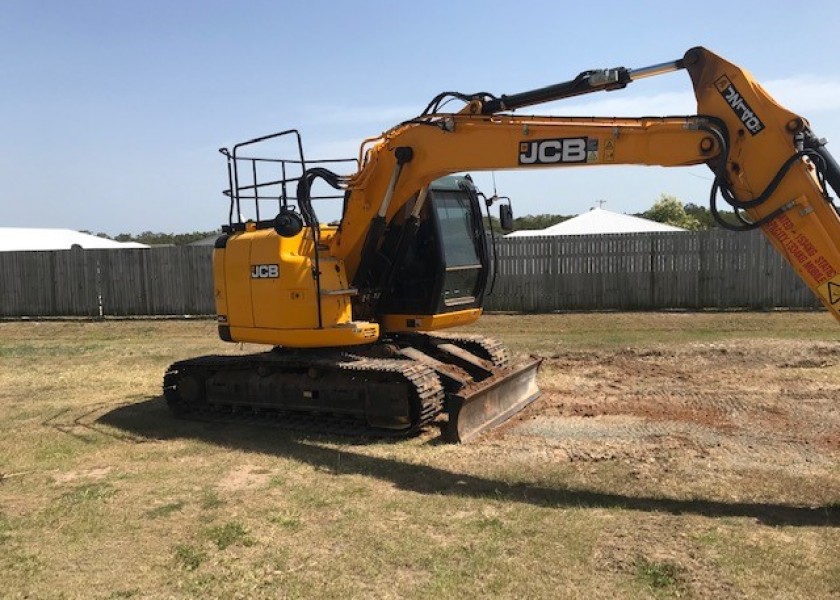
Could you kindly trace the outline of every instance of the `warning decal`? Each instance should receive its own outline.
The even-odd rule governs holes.
[[[827,284],[828,298],[831,305],[833,305],[840,302],[840,285],[833,282],[828,282]]]
[[[840,309],[840,276],[838,276],[817,287],[819,293],[827,304],[836,310]]]
[[[612,139],[607,139],[604,144],[604,160],[611,162],[615,160],[615,143]]]
[[[599,154],[598,150],[599,140],[596,138],[589,138],[587,142],[587,163],[597,163],[599,159]]]

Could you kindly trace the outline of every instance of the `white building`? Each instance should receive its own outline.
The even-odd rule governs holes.
[[[599,208],[594,208],[589,211],[565,221],[541,230],[522,230],[513,232],[505,236],[506,238],[517,237],[609,234],[626,233],[655,232],[670,232],[686,231],[685,229],[626,214],[617,213]]]
[[[114,249],[137,248],[150,248],[147,245],[135,242],[120,242],[68,229],[36,228],[0,227],[0,252],[23,251],[40,251],[80,249]]]

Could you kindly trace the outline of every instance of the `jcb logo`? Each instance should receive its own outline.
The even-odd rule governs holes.
[[[559,138],[519,142],[519,164],[523,165],[536,164],[583,163],[587,162],[587,138],[583,137],[576,138]]]
[[[251,279],[270,278],[279,278],[279,264],[261,264],[259,265],[252,265],[251,272]]]

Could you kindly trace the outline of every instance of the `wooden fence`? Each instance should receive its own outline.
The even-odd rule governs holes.
[[[143,315],[206,315],[215,313],[212,276],[212,247],[162,247],[147,249],[43,251],[35,252],[0,252],[0,317],[41,316],[87,316],[91,317]]]
[[[816,308],[821,304],[759,233],[699,232],[500,239],[499,244],[499,268],[493,292],[486,300],[487,310],[534,312],[611,309],[642,310],[677,308]],[[114,316],[147,315],[207,315],[215,313],[212,278],[211,247],[167,247],[149,249],[56,251],[52,252],[0,252],[0,317]]]
[[[527,312],[548,312],[556,310],[588,310],[609,309],[642,310],[677,308],[742,308],[765,309],[777,307],[814,308],[822,305],[760,232],[703,231],[634,234],[516,238],[502,239],[498,246],[499,270],[493,291],[486,304],[487,309]]]

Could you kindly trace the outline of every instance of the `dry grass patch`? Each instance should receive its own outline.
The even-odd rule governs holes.
[[[497,334],[516,351],[545,357],[540,379],[545,395],[514,422],[467,447],[438,444],[436,429],[400,442],[306,436],[266,427],[173,420],[158,394],[167,364],[193,355],[253,351],[217,341],[214,322],[0,323],[0,471],[8,476],[0,480],[0,588],[6,597],[183,598],[650,597],[654,598],[775,597],[829,598],[840,595],[840,414],[840,329],[821,313],[490,315],[469,330]]]

